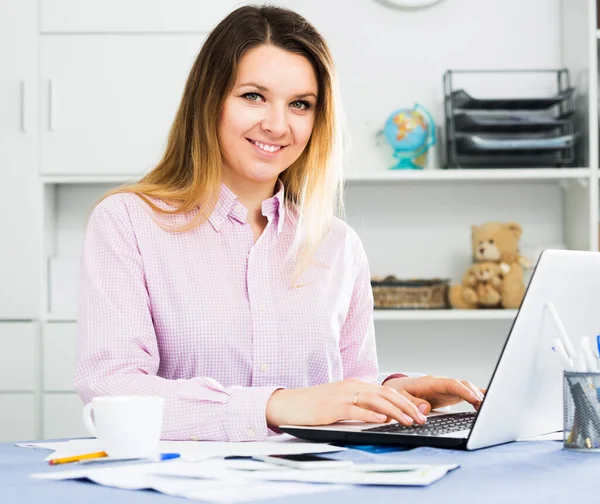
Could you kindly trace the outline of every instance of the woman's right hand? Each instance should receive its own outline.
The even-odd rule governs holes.
[[[412,401],[392,388],[373,384],[354,379],[346,379],[341,381],[296,389],[281,389],[274,392],[267,402],[266,413],[267,424],[272,427],[283,425],[326,425],[345,420],[355,420],[370,423],[383,423],[393,419],[404,425],[421,424],[426,423],[426,418]]]

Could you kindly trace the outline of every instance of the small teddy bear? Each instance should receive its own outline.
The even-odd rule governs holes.
[[[504,308],[518,308],[524,296],[525,288],[523,277],[523,267],[529,266],[526,260],[519,253],[519,242],[522,232],[521,226],[515,222],[505,223],[492,221],[479,226],[472,226],[471,233],[472,254],[474,263],[467,271],[461,284],[450,286],[449,301],[453,308],[471,309],[481,307],[497,306]],[[488,262],[494,263],[500,267],[502,274],[500,287],[496,288],[500,295],[499,303],[491,304],[497,299],[490,286],[483,285],[479,289],[479,294],[483,295],[483,303],[480,302],[477,289],[469,283],[474,281],[468,279],[472,267],[478,264]]]
[[[469,305],[487,307],[491,307],[498,306],[501,301],[501,287],[504,274],[503,267],[499,264],[490,261],[473,264],[464,275],[462,283],[462,295],[464,302]]]

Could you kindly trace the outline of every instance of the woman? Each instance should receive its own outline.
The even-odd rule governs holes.
[[[429,376],[414,378],[394,374],[379,386],[373,323],[373,303],[367,259],[359,238],[343,221],[333,217],[342,194],[341,127],[333,62],[324,40],[306,20],[292,11],[270,7],[241,7],[225,18],[209,35],[190,72],[162,161],[140,183],[111,192],[94,208],[86,230],[79,301],[76,388],[85,403],[100,395],[159,395],[165,397],[164,439],[261,440],[284,424],[319,425],[347,419],[375,422],[425,423],[429,409],[465,400],[478,407],[483,396],[470,382]]]

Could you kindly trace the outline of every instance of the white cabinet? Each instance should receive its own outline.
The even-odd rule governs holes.
[[[92,436],[86,430],[82,420],[83,403],[77,394],[45,393],[43,397],[43,426],[42,439],[85,437]]]
[[[37,148],[37,42],[36,0],[3,0],[0,5],[0,178],[3,187],[0,208],[0,319],[36,319],[39,309],[38,289],[39,275],[39,242],[38,209],[40,204],[36,172]]]
[[[38,362],[37,341],[38,327],[37,323],[22,323],[0,322],[0,367],[0,396],[5,392],[17,392],[26,391],[33,392],[36,388],[38,376]]]
[[[10,442],[32,440],[37,439],[36,400],[34,394],[31,393],[27,394],[0,394],[0,442]]]
[[[43,382],[45,391],[60,392],[74,392],[73,382],[75,369],[75,357],[76,323],[61,323],[57,322],[44,324],[43,331]]]
[[[43,174],[112,175],[140,175],[155,166],[162,154],[169,129],[175,115],[187,75],[204,39],[202,35],[109,35],[63,36],[42,36],[41,45],[42,126],[41,131],[41,170]]]
[[[41,5],[41,33],[108,33],[123,32],[127,33],[186,32],[207,32],[214,26],[229,12],[235,8],[248,2],[237,0],[42,0]]]

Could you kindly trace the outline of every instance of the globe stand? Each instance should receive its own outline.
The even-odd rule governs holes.
[[[390,169],[395,170],[401,169],[403,170],[407,169],[412,170],[423,170],[427,160],[427,151],[419,153],[416,152],[395,151],[393,155],[399,162],[392,166],[391,165]]]

